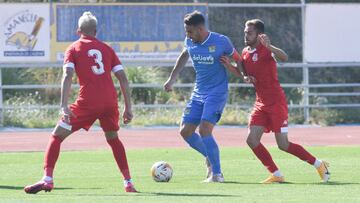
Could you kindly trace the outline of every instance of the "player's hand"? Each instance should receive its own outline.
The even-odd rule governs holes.
[[[228,68],[228,69],[232,67],[231,61],[230,61],[229,57],[228,57],[224,55],[220,57],[220,61],[224,66],[224,67]]]
[[[129,109],[125,108],[123,114],[123,122],[124,124],[128,124],[132,121],[133,117],[133,113],[132,113],[131,109]]]
[[[256,81],[255,77],[251,76],[244,76],[243,78],[245,83],[251,83],[255,84],[256,82]]]
[[[258,38],[261,44],[263,44],[266,48],[270,50],[271,42],[269,37],[265,34],[262,34],[258,35]]]
[[[172,91],[173,89],[173,87],[174,81],[169,78],[164,84],[163,86],[165,91],[168,92]]]
[[[72,112],[68,106],[64,107],[61,107],[61,108],[60,112],[63,117],[63,121],[68,124],[70,124],[70,118],[72,117],[76,118],[76,115]]]

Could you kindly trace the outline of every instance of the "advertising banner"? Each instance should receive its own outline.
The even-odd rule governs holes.
[[[73,4],[55,3],[51,6],[56,17],[54,23],[51,27],[52,33],[52,39],[51,43],[52,51],[51,61],[62,61],[64,51],[69,44],[79,38],[76,32],[79,17],[86,11],[92,12],[98,18],[98,31],[97,38],[109,44],[117,53],[120,59],[155,60],[171,59],[175,60],[183,48],[183,43],[185,36],[183,20],[185,14],[198,10],[207,18],[207,4],[165,3],[128,3],[106,4]]]
[[[0,62],[19,62],[50,61],[50,31],[49,27],[50,23],[49,12],[49,4],[39,4],[33,3],[31,4],[2,4],[0,11],[1,16],[0,21]]]

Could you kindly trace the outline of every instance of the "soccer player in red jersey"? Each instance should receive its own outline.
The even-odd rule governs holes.
[[[285,94],[278,80],[276,60],[287,61],[288,57],[283,50],[272,45],[268,36],[264,32],[264,23],[258,19],[246,21],[244,33],[244,38],[246,46],[242,51],[241,58],[236,61],[237,66],[233,66],[230,62],[229,58],[224,56],[221,58],[222,62],[227,69],[242,79],[247,83],[253,83],[256,93],[256,99],[250,119],[249,124],[249,131],[247,139],[247,143],[258,158],[271,174],[263,183],[267,183],[284,182],[284,178],[267,150],[260,141],[263,134],[271,131],[275,133],[276,141],[279,148],[284,151],[287,152],[312,165],[316,168],[322,180],[326,183],[330,176],[327,163],[317,159],[300,145],[288,141],[288,108]]]
[[[133,117],[131,106],[128,81],[122,65],[112,48],[95,38],[97,30],[97,18],[89,12],[84,12],[78,21],[78,33],[81,37],[69,46],[65,53],[63,69],[63,76],[61,86],[61,107],[62,117],[53,131],[51,136],[45,153],[44,164],[44,176],[40,181],[32,185],[29,185],[24,188],[25,192],[34,194],[42,190],[46,191],[50,191],[54,188],[53,177],[53,171],[60,152],[60,146],[64,139],[74,132],[82,128],[88,130],[97,119],[99,119],[101,127],[105,133],[106,139],[111,148],[118,167],[124,178],[124,186],[126,192],[136,192],[133,184],[131,180],[127,159],[124,147],[117,134],[119,127],[119,116],[117,92],[111,77],[111,71],[119,81],[124,99],[124,103],[123,120],[124,124],[130,123]],[[75,71],[77,74],[80,86],[79,94],[74,104],[68,105],[68,100],[71,89],[72,78]]]

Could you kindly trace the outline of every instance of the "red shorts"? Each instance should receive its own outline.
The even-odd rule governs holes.
[[[76,131],[82,128],[86,130],[90,130],[89,129],[96,120],[99,119],[101,128],[102,128],[104,132],[113,131],[118,131],[119,129],[119,115],[118,106],[107,107],[103,108],[93,108],[81,106],[76,103],[75,103],[70,106],[71,111],[77,116],[75,117],[71,117],[70,120],[71,131],[75,132]],[[65,122],[62,122],[62,125],[67,125],[63,123]],[[63,118],[61,120],[63,121]]]
[[[264,132],[267,133],[271,131],[275,133],[287,133],[288,131],[288,109],[287,104],[278,103],[270,106],[266,106],[257,104],[256,103],[250,117],[249,126],[254,125],[259,126],[263,126],[264,128]]]

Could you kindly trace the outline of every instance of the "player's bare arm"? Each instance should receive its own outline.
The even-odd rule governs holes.
[[[173,87],[174,82],[175,83],[177,76],[185,66],[189,58],[189,55],[186,49],[184,48],[179,56],[171,73],[169,78],[168,79],[164,84],[164,90],[168,92],[171,91],[172,91]]]
[[[231,59],[227,56],[223,55],[225,56],[221,56],[220,61],[224,66],[224,67],[236,76],[242,78],[243,78],[243,75],[237,67],[233,65]]]
[[[69,108],[68,105],[68,100],[70,93],[71,89],[72,79],[74,73],[74,69],[69,67],[64,67],[63,70],[63,74],[61,84],[61,112],[64,118],[64,120],[66,123],[70,123],[70,117],[75,117],[75,116]]]
[[[252,76],[250,76],[246,75],[242,65],[241,61],[237,60],[236,62],[236,66],[233,65],[229,57],[225,56],[222,56],[220,59],[221,63],[232,73],[236,76],[240,78],[246,83],[255,83],[256,81],[256,79]]]
[[[133,117],[131,105],[130,94],[130,90],[128,80],[124,71],[122,70],[120,70],[115,73],[116,78],[118,79],[120,83],[120,87],[124,98],[124,104],[123,119],[123,123],[126,124],[130,123]]]
[[[265,34],[260,34],[258,37],[261,43],[274,54],[276,59],[281,61],[284,62],[288,60],[288,55],[281,49],[271,44],[270,38]]]
[[[250,85],[250,83],[255,84],[256,82],[256,81],[255,77],[252,76],[245,73],[242,63],[239,61],[236,62],[237,66],[236,66],[238,70],[241,74],[241,77],[245,83],[249,83]]]
[[[288,55],[281,49],[272,45],[271,44],[271,49],[269,50],[273,53],[274,53],[276,59],[282,62],[286,62],[288,59]]]

